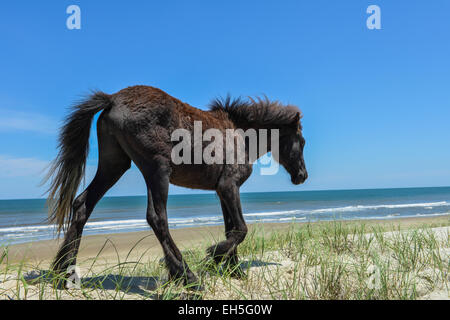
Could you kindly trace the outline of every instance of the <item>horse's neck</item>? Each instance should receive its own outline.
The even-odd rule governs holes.
[[[272,148],[271,143],[271,131],[267,129],[255,127],[248,127],[246,128],[240,128],[245,132],[250,129],[254,129],[256,132],[257,142],[256,140],[257,155],[257,159],[261,158],[262,157],[273,150],[270,149]],[[249,152],[249,151],[251,147],[250,144],[253,144],[252,143],[251,139],[245,139],[245,149],[248,156]],[[265,135],[264,133],[265,130]]]

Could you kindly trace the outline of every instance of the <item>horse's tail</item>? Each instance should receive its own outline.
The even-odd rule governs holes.
[[[110,95],[100,92],[94,92],[88,99],[73,107],[73,111],[66,119],[59,136],[59,152],[56,158],[53,162],[44,181],[52,180],[51,181],[47,203],[49,208],[49,221],[57,225],[58,234],[67,228],[73,214],[71,208],[73,202],[78,188],[85,171],[86,161],[89,151],[89,141],[91,124],[96,113],[102,110],[111,108],[113,104]]]

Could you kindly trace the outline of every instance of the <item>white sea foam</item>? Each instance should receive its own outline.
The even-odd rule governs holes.
[[[45,230],[50,230],[54,228],[54,226],[52,225],[37,225],[33,226],[26,226],[14,227],[0,228],[0,233],[17,232],[33,232]]]
[[[354,219],[363,220],[382,220],[399,218],[412,218],[423,217],[442,216],[450,216],[450,212],[441,212],[443,213],[424,214],[406,215],[402,215],[401,217],[397,215],[391,215],[375,217],[358,217]]]
[[[307,210],[298,210],[280,211],[268,212],[248,213],[243,215],[247,217],[256,216],[269,216],[291,214],[315,214],[322,213],[345,212],[356,212],[369,210],[386,209],[418,208],[430,208],[446,206],[450,206],[450,202],[442,201],[440,202],[418,203],[396,204],[370,205],[362,205],[352,206],[336,207],[326,208]]]
[[[255,212],[243,213],[248,222],[262,221],[263,222],[277,222],[301,220],[306,220],[308,215],[332,213],[352,213],[364,211],[369,212],[381,209],[394,209],[423,208],[427,210],[438,208],[450,207],[450,202],[444,201],[439,202],[413,203],[370,205],[362,205],[334,207],[306,210],[293,210],[262,212]],[[123,220],[96,221],[88,222],[84,230],[92,234],[97,232],[101,233],[127,231],[150,230],[146,219],[121,219]],[[0,228],[0,234],[3,239],[31,239],[36,236],[40,237],[51,238],[55,230],[55,225],[31,225],[26,226],[17,226]],[[221,215],[215,216],[192,217],[180,218],[169,218],[169,226],[174,227],[185,227],[220,224],[224,222]],[[410,215],[402,215],[397,212],[386,212],[386,215],[381,216],[368,216],[362,215],[354,218],[363,219],[390,219],[398,217],[422,217],[450,215],[450,211],[444,212],[427,214],[421,213]]]

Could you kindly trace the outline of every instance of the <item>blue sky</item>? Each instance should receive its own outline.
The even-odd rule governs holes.
[[[46,189],[39,186],[43,169],[56,155],[57,129],[72,102],[92,88],[112,93],[130,85],[143,84],[155,86],[196,107],[203,108],[216,95],[267,95],[271,98],[298,105],[304,113],[305,158],[310,177],[305,185],[293,186],[283,169],[277,176],[260,176],[255,173],[241,190],[250,192],[263,191],[434,186],[450,186],[450,41],[450,2],[446,0],[422,1],[327,1],[323,0],[293,1],[59,1],[35,2],[19,0],[0,4],[0,199],[41,197]],[[145,187],[138,171],[134,166],[107,195],[145,194]],[[71,3],[81,7],[82,30],[66,29],[66,9]],[[372,4],[380,6],[382,30],[367,30],[367,7]],[[90,181],[96,168],[97,148],[93,130],[86,182]],[[192,190],[172,187],[171,193],[186,193]]]

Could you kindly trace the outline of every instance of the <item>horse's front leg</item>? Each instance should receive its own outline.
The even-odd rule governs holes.
[[[237,248],[240,243],[244,240],[248,230],[243,217],[239,192],[239,187],[234,184],[225,181],[219,184],[217,191],[221,201],[225,224],[225,230],[226,240],[208,248],[207,252],[213,260],[217,263],[225,262],[225,266],[227,266],[233,276],[242,277],[243,273],[238,263]]]
[[[152,228],[163,249],[165,256],[165,262],[169,272],[169,279],[174,280],[179,279],[183,279],[185,284],[191,289],[196,290],[203,290],[197,278],[188,266],[170,234],[168,225],[167,208],[167,203],[169,184],[169,174],[165,168],[168,168],[165,165],[153,164],[153,166],[148,165],[141,169],[144,175],[147,184],[148,194],[147,221]]]
[[[227,207],[225,202],[219,195],[223,216],[225,229],[225,233],[226,239],[230,239],[232,235],[233,229],[234,224],[231,218],[231,215]],[[227,261],[233,264],[237,264],[238,262],[237,252],[237,248],[233,248],[235,249],[226,257]],[[220,256],[214,256],[214,261],[218,264],[222,262],[224,257]]]

